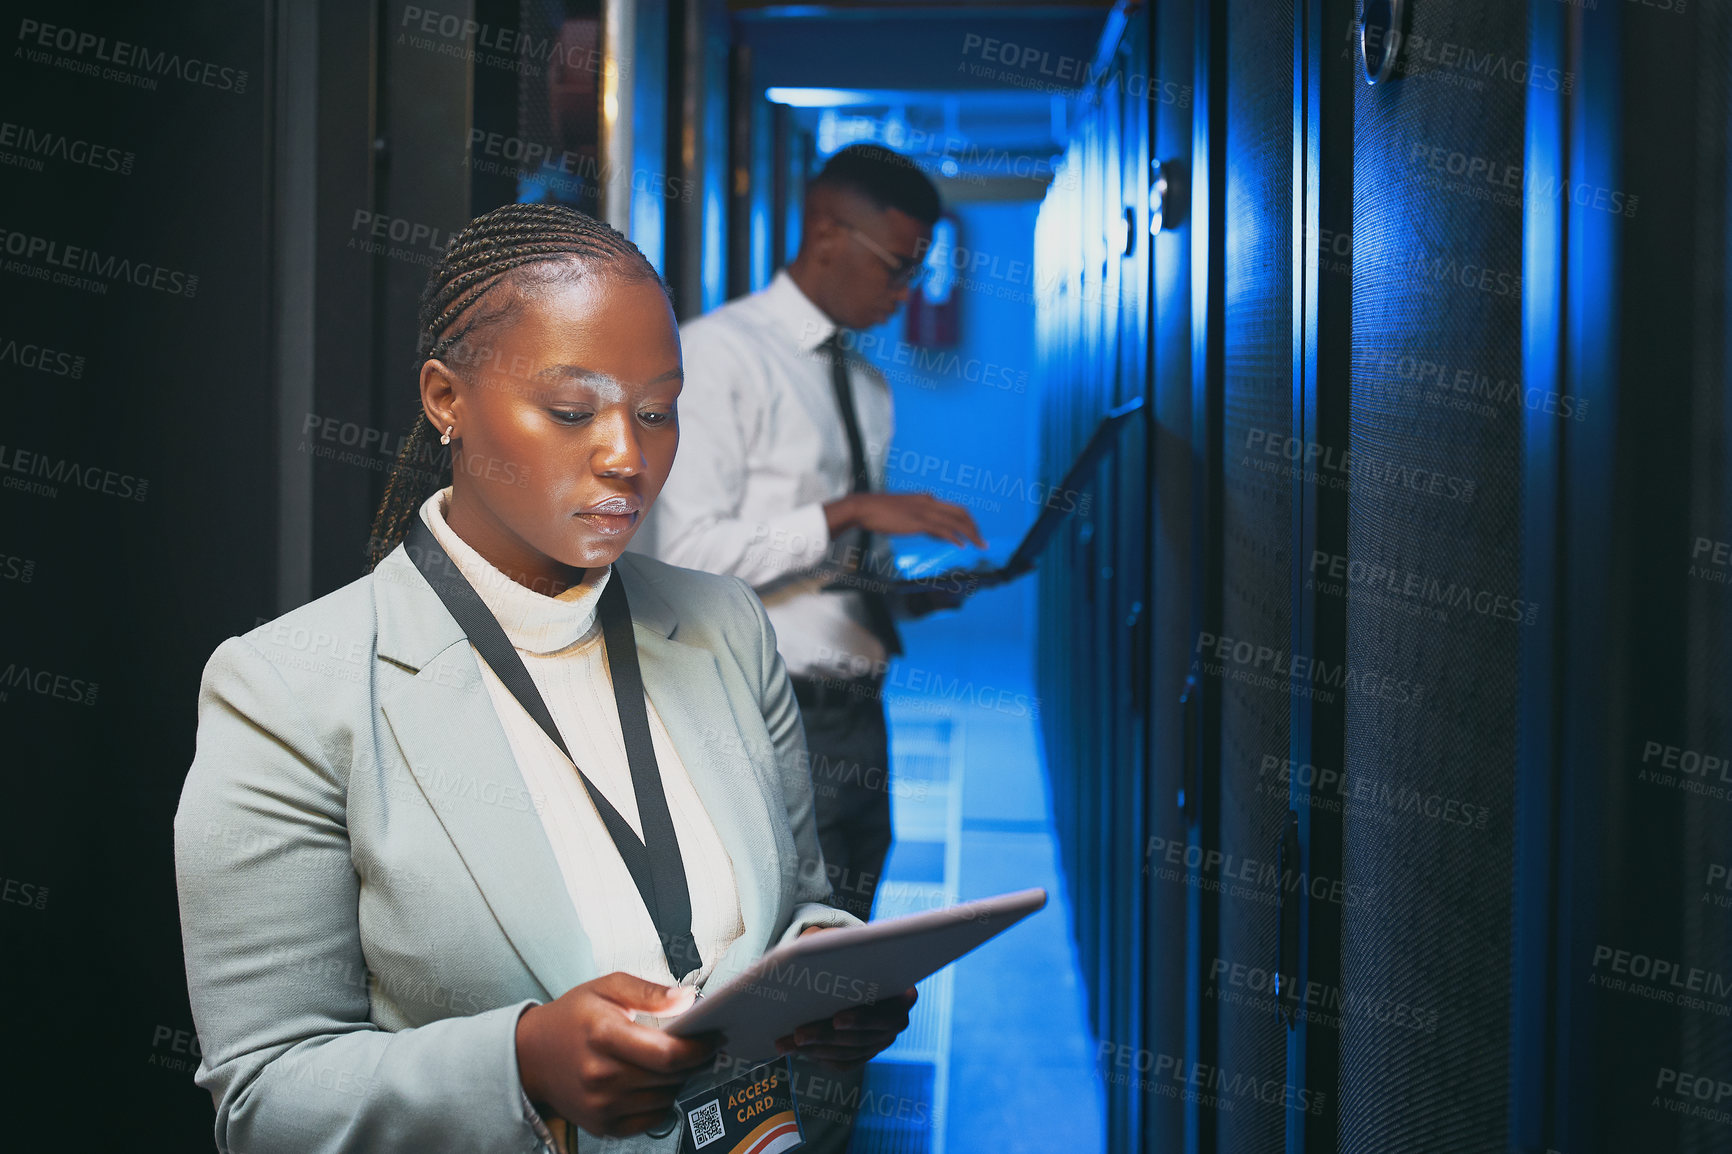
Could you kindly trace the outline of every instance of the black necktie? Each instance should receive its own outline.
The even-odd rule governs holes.
[[[846,358],[839,329],[824,342],[830,354],[832,380],[838,408],[843,421],[850,457],[853,492],[868,492],[871,487],[869,470],[846,366]],[[882,577],[868,572],[866,582],[858,586],[868,619],[868,628],[885,648],[887,655],[898,655],[903,651],[887,598],[882,591],[873,587]],[[873,545],[873,534],[861,529],[858,542],[859,564],[849,567],[857,572],[861,566],[868,565]],[[846,583],[837,588],[851,588]]]

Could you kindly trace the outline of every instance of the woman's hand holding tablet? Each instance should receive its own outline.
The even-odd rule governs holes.
[[[804,931],[798,939],[776,946],[722,983],[708,982],[703,997],[688,1010],[655,1023],[671,1033],[695,1038],[717,1030],[725,1035],[721,1047],[734,1059],[761,1061],[790,1050],[845,1063],[880,1052],[907,1023],[912,986],[1046,905],[1046,890],[1034,888],[854,925],[829,928],[825,936],[812,941]]]
[[[776,1041],[778,1054],[798,1054],[836,1070],[850,1070],[863,1065],[892,1044],[909,1023],[910,1012],[918,997],[917,990],[911,986],[899,995],[840,1011],[829,1018],[806,1023]],[[815,926],[807,929],[800,936],[835,928]]]
[[[539,1111],[555,1114],[595,1135],[623,1136],[641,1133],[665,1121],[683,1082],[712,1058],[722,1037],[716,1032],[684,1038],[633,1021],[634,1010],[660,1016],[687,1010],[694,998],[690,987],[666,987],[619,971],[574,987],[554,1001],[528,1008],[517,1021],[516,1048],[522,1086]]]

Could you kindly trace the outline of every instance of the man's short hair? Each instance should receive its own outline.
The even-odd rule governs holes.
[[[936,186],[912,160],[876,144],[856,144],[835,152],[810,183],[811,187],[828,186],[848,190],[861,195],[880,209],[893,208],[928,225],[935,223],[941,215],[942,205]]]

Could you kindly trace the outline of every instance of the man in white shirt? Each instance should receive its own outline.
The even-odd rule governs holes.
[[[852,350],[856,333],[891,318],[920,274],[941,207],[937,190],[911,161],[877,145],[856,145],[836,153],[807,187],[800,252],[766,287],[681,327],[685,378],[678,406],[681,441],[672,471],[638,540],[654,555],[673,564],[739,576],[757,589],[768,611],[801,707],[809,752],[820,843],[837,905],[867,919],[891,840],[888,741],[880,691],[889,659],[901,651],[891,614],[914,615],[959,603],[940,594],[893,598],[883,584],[895,571],[886,537],[907,533],[984,546],[970,512],[923,493],[884,493],[886,456],[893,429],[891,395],[883,375]],[[846,1147],[853,1102],[801,1103],[813,1149]]]

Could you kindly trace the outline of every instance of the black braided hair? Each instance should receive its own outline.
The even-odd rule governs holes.
[[[510,203],[476,217],[454,237],[433,271],[420,298],[416,371],[429,359],[441,359],[458,371],[475,359],[472,338],[513,314],[522,301],[519,292],[494,292],[501,284],[523,288],[531,277],[550,279],[579,276],[597,266],[632,280],[654,279],[672,299],[668,284],[630,240],[606,223],[561,205]],[[402,541],[426,497],[451,483],[450,454],[437,448],[437,431],[420,411],[394,462],[372,525],[367,551],[369,572]]]

